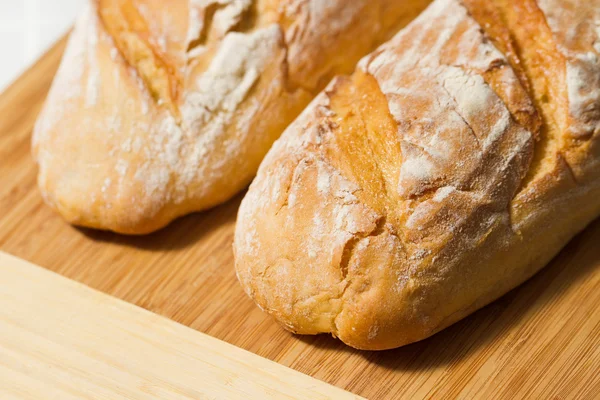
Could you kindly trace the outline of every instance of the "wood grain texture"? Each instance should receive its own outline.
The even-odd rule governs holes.
[[[355,399],[359,397],[204,334],[55,274],[0,251],[0,276],[3,283],[0,288],[0,398],[40,399],[44,398],[77,399],[116,398],[131,399],[246,399]]]
[[[594,223],[571,243],[552,264],[531,280],[484,309],[427,340],[395,350],[380,353],[355,351],[326,336],[297,337],[287,333],[255,307],[239,287],[234,273],[231,243],[237,208],[241,197],[211,211],[186,217],[154,235],[134,238],[71,228],[44,206],[35,184],[36,170],[29,154],[31,129],[60,57],[63,41],[0,97],[0,249],[26,259],[68,277],[272,360],[368,398],[557,398],[600,398],[600,247],[600,222]]]

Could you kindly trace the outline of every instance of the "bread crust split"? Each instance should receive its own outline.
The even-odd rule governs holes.
[[[250,297],[289,330],[300,334],[330,333],[352,347],[371,350],[389,349],[424,339],[477,310],[529,278],[551,260],[570,239],[600,214],[600,30],[600,0],[437,0],[405,29],[362,61],[352,76],[336,78],[285,132],[268,153],[240,208],[234,246],[238,279]]]
[[[157,230],[179,216],[211,207],[229,199],[249,183],[267,151],[287,126],[335,74],[350,72],[359,59],[384,41],[419,13],[430,2],[426,0],[172,0],[90,0],[71,36],[60,68],[34,131],[33,152],[39,167],[38,181],[43,197],[50,206],[72,224],[130,234],[142,234]]]

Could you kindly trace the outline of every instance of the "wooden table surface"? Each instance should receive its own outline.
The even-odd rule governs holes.
[[[33,125],[59,62],[64,45],[63,40],[0,96],[0,249],[109,294],[354,393],[370,398],[545,398],[600,398],[600,221],[593,224],[569,244],[552,264],[528,282],[482,310],[427,340],[395,350],[383,352],[358,352],[327,336],[301,337],[289,334],[253,305],[238,285],[233,268],[232,241],[236,212],[242,195],[214,210],[182,218],[160,232],[144,237],[127,237],[114,234],[73,228],[64,222],[44,205],[36,186],[36,169],[30,154],[30,138]]]

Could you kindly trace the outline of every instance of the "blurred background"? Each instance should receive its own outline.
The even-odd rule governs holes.
[[[47,50],[52,44],[66,33],[73,23],[79,10],[84,6],[86,0],[0,0],[0,92],[4,90],[12,81]]]

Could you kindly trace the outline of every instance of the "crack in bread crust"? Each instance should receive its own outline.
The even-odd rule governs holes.
[[[514,68],[521,71],[527,82],[526,86],[530,96],[543,121],[532,164],[522,186],[526,190],[527,186],[554,168],[553,162],[563,145],[562,134],[565,130],[566,117],[562,111],[566,109],[565,98],[566,81],[560,78],[565,72],[564,59],[557,49],[543,13],[534,0],[529,0],[518,2],[506,0],[498,0],[487,2],[483,2],[476,0],[466,0],[467,7],[474,13],[478,13],[478,9],[484,8],[493,9],[495,15],[501,19],[511,34],[511,42],[514,53],[510,53],[516,60],[512,62]],[[496,43],[501,40],[497,33],[487,30]],[[482,27],[491,26],[487,19],[483,18],[480,22]],[[554,77],[554,71],[559,72]]]
[[[123,57],[140,75],[153,98],[159,104],[164,104],[174,115],[178,115],[177,103],[181,85],[181,79],[177,71],[177,67],[169,63],[156,44],[150,43],[149,29],[146,22],[139,12],[133,0],[98,0],[98,10],[100,18],[109,34],[110,34]]]

